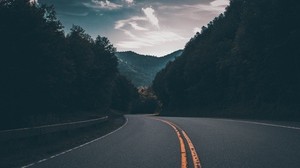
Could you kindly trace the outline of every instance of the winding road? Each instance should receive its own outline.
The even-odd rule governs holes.
[[[201,118],[160,117],[140,115],[126,115],[127,122],[119,129],[105,136],[75,148],[31,164],[23,167],[50,168],[155,168],[190,168],[194,167],[201,168],[263,168],[300,168],[300,127],[270,122],[266,123],[236,120]]]

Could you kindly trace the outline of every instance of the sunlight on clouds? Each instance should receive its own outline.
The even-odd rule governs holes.
[[[142,10],[150,22],[151,23],[158,28],[159,28],[159,23],[158,18],[154,15],[154,11],[155,12],[153,8],[149,7],[147,8],[142,8]]]
[[[167,54],[180,48],[183,48],[190,38],[194,36],[196,32],[201,32],[201,27],[206,25],[217,16],[225,11],[225,7],[228,5],[230,0],[146,0],[60,0],[27,0],[32,3],[35,2],[53,4],[55,5],[59,19],[63,22],[65,26],[64,30],[68,33],[73,24],[79,25],[85,28],[88,33],[94,38],[99,34],[108,37],[115,46],[121,51],[133,49],[133,51],[141,54],[145,53],[158,56]]]
[[[166,4],[162,3],[158,4],[153,4],[150,7],[140,6],[140,13],[123,20],[115,21],[115,29],[123,32],[122,38],[115,42],[118,49],[122,51],[131,50],[141,53],[156,53],[159,55],[167,54],[166,51],[171,52],[177,48],[184,47],[184,44],[196,33],[201,31],[201,26],[205,25],[220,13],[224,12],[225,8],[229,3],[229,0],[211,0],[210,3],[196,2],[193,4],[186,3],[180,4]],[[135,6],[139,5],[138,2]],[[123,0],[124,3],[127,0]]]
[[[143,17],[137,16],[132,17],[128,19],[122,20],[115,22],[115,29],[117,29],[123,31],[124,33],[128,38],[125,40],[121,41],[116,44],[119,47],[123,49],[138,49],[144,47],[150,47],[162,45],[163,43],[170,42],[178,41],[182,40],[186,40],[187,39],[171,31],[164,30],[158,29],[160,28],[159,24],[159,20],[155,14],[155,10],[151,7],[147,7],[149,8],[142,8],[142,11],[144,15]],[[140,26],[141,24],[146,26],[148,27],[144,27]],[[127,26],[129,25],[130,27]]]

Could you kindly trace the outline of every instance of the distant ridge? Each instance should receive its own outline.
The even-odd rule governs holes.
[[[155,77],[156,73],[163,69],[169,61],[174,61],[176,57],[180,56],[182,54],[183,50],[178,50],[174,52],[162,57],[159,57],[147,55],[143,55],[136,53],[132,51],[118,52],[116,54],[119,63],[118,68],[121,74],[123,75],[133,82],[134,85],[138,87],[141,86],[150,86]]]

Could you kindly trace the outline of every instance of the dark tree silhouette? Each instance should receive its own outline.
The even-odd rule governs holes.
[[[65,36],[62,25],[56,17],[54,9],[52,6],[39,5],[30,3],[29,0],[0,0],[0,74],[1,78],[0,83],[0,99],[1,127],[13,127],[21,126],[29,122],[30,116],[44,116],[64,113],[70,116],[81,111],[98,111],[103,113],[108,111],[111,106],[120,107],[121,110],[127,110],[131,99],[115,96],[112,94],[119,94],[124,95],[124,93],[131,95],[137,94],[137,91],[131,87],[130,83],[121,77],[117,69],[117,60],[114,54],[116,50],[106,37],[98,37],[94,40],[79,26],[73,26],[69,34]],[[121,89],[129,89],[125,91]]]
[[[300,15],[299,14],[300,3],[297,1],[292,1],[286,2],[278,0],[274,0],[271,2],[267,0],[231,0],[230,4],[225,13],[217,17],[206,26],[202,28],[202,32],[195,35],[187,44],[182,56],[174,62],[170,64],[156,76],[153,87],[164,106],[165,113],[172,114],[171,111],[178,111],[180,115],[225,116],[236,117],[246,117],[300,120],[300,106],[299,53],[300,49],[297,40],[300,32],[299,25],[294,23]]]

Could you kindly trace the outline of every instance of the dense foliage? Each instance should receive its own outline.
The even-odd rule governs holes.
[[[172,114],[177,113],[181,115],[221,116],[240,117],[268,118],[277,119],[300,119],[300,48],[298,40],[300,39],[300,25],[296,23],[300,16],[300,1],[264,0],[231,0],[229,8],[227,7],[226,12],[209,23],[207,27],[202,27],[202,32],[195,35],[186,46],[182,56],[174,62],[170,64],[157,75],[154,82],[153,87],[164,106],[164,110],[166,114]]]
[[[137,91],[131,83],[119,75],[117,68],[117,59],[114,54],[115,49],[107,38],[98,36],[94,41],[80,26],[73,26],[69,34],[65,36],[62,25],[56,17],[53,7],[30,3],[29,0],[0,0],[0,74],[1,78],[0,83],[0,101],[1,125],[17,125],[30,116],[35,115],[41,115],[49,113],[68,113],[72,114],[76,111],[106,111],[110,108],[116,108],[119,110],[128,110],[132,99],[125,95],[132,95],[137,94]]]
[[[135,114],[140,114],[140,113],[144,114],[159,113],[161,109],[161,105],[159,101],[153,91],[150,87],[139,87],[138,89],[139,95],[139,99],[135,99],[138,100],[134,102],[131,108],[131,112]]]

